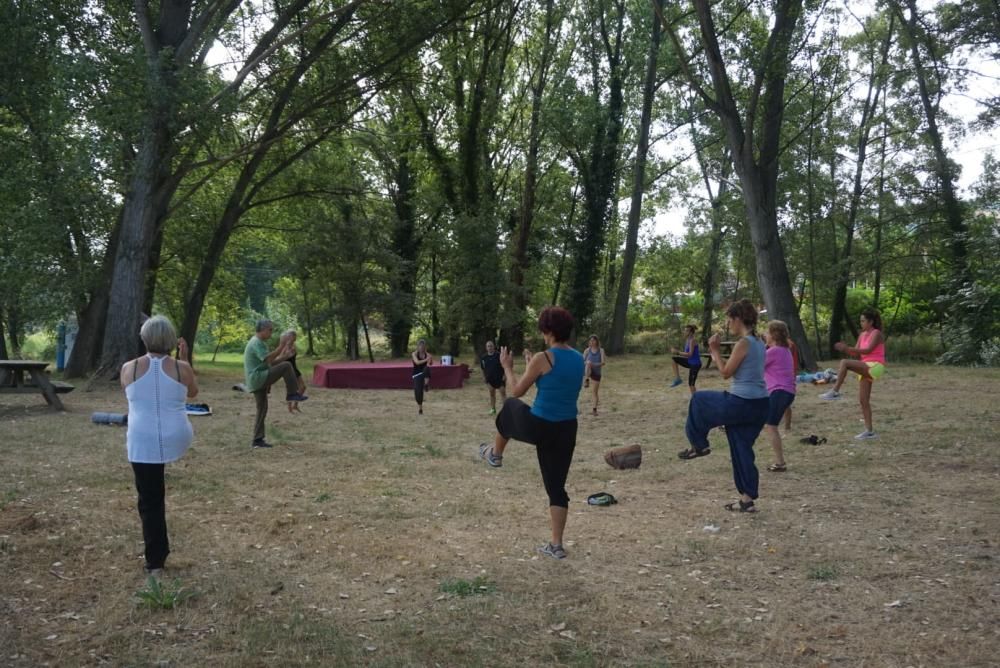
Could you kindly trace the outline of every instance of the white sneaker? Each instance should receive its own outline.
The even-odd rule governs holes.
[[[841,393],[833,389],[831,389],[826,392],[820,395],[819,398],[826,400],[838,400],[842,398]]]
[[[859,434],[854,437],[856,440],[860,441],[877,439],[878,437],[876,433],[872,431],[865,430]]]

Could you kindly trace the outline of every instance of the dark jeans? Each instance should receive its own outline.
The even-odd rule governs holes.
[[[495,421],[498,432],[504,439],[516,439],[536,446],[537,457],[545,489],[549,499],[549,505],[568,508],[569,498],[565,485],[575,449],[578,424],[576,419],[561,421],[549,421],[533,415],[529,406],[518,398],[507,398]]]
[[[754,499],[758,497],[759,474],[756,467],[753,446],[767,419],[769,407],[769,398],[745,399],[726,392],[712,391],[698,391],[691,396],[685,431],[691,446],[699,451],[709,447],[708,434],[711,429],[724,425],[730,448],[734,480],[738,492]]]
[[[268,410],[268,392],[271,385],[283,378],[286,385],[286,394],[290,395],[298,392],[298,383],[292,365],[286,361],[275,365],[269,368],[268,376],[263,386],[258,390],[253,392],[256,404],[256,414],[253,438],[255,442],[263,441],[265,437],[265,420]]]
[[[145,549],[145,566],[147,570],[163,568],[166,559],[170,551],[165,516],[165,497],[164,464],[136,463],[130,463],[133,469],[136,489],[138,493],[138,510],[141,520]]]

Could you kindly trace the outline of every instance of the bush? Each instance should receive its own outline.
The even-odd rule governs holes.
[[[28,359],[43,360],[55,360],[56,356],[56,345],[54,337],[51,332],[43,331],[29,335],[22,343],[21,350],[21,357]]]
[[[979,353],[980,365],[987,367],[1000,367],[1000,338],[994,338],[987,341],[983,342]]]
[[[666,333],[662,331],[643,331],[627,335],[625,345],[626,353],[637,354],[650,354],[657,355],[666,354],[670,351]]]

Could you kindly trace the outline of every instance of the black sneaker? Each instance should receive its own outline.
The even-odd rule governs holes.
[[[305,401],[309,398],[305,395],[300,394],[296,393],[286,395],[286,402],[300,402]]]
[[[252,442],[252,448],[273,448],[272,444],[269,443],[264,440],[256,440]]]

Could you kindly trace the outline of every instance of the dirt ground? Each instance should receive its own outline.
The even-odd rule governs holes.
[[[847,400],[829,404],[816,398],[824,388],[800,386],[783,474],[762,470],[774,459],[763,435],[756,446],[762,479],[758,514],[731,514],[721,507],[735,498],[725,435],[713,433],[713,455],[692,461],[679,461],[688,394],[684,386],[668,390],[669,364],[663,356],[612,358],[605,372],[600,415],[590,416],[589,394],[582,394],[579,440],[568,486],[571,499],[565,562],[538,555],[534,549],[548,539],[546,502],[532,446],[512,442],[500,470],[478,461],[477,444],[493,435],[485,387],[477,375],[461,390],[431,391],[419,418],[410,391],[313,390],[298,417],[272,401],[268,437],[277,447],[251,451],[253,399],[229,388],[242,379],[231,368],[202,369],[200,400],[211,404],[215,416],[195,418],[196,443],[182,460],[167,467],[168,520],[172,549],[165,586],[194,594],[171,610],[143,605],[142,540],[122,428],[90,424],[92,411],[125,412],[124,395],[110,388],[64,395],[67,413],[51,413],[39,396],[0,394],[0,665],[7,666],[780,666],[994,666],[1000,653],[1000,428],[998,371],[893,365],[873,393],[877,441],[856,443],[852,436],[862,429],[854,379],[846,385]],[[643,465],[636,471],[612,471],[602,459],[608,447],[636,443],[643,447]],[[608,490],[620,500],[614,507],[588,507],[587,495]],[[701,389],[725,387],[717,372],[702,376]],[[797,443],[812,433],[829,439],[821,446]]]

